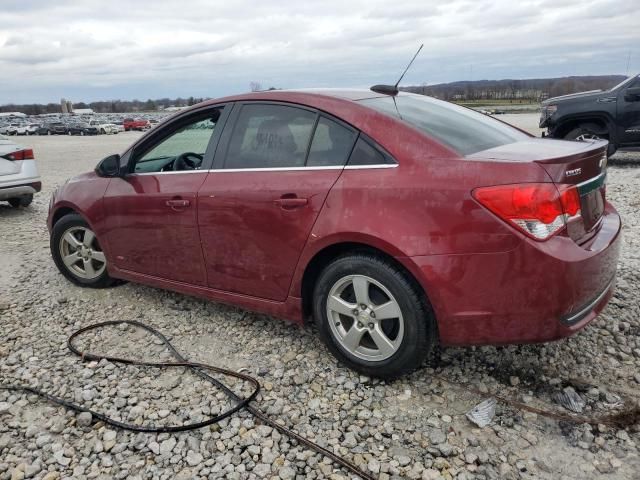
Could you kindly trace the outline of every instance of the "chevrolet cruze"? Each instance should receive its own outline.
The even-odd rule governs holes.
[[[621,219],[606,198],[606,141],[541,140],[486,115],[431,98],[383,89],[355,91],[332,90],[260,92],[208,101],[183,111],[142,137],[122,154],[106,157],[94,171],[71,179],[53,194],[48,220],[52,256],[61,273],[79,286],[105,287],[127,280],[239,306],[299,322],[312,318],[329,349],[343,363],[368,375],[391,378],[417,368],[436,346],[543,342],[571,335],[594,319],[612,295],[620,242]]]

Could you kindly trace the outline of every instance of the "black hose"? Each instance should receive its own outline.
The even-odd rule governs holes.
[[[110,362],[139,366],[169,368],[182,367],[190,368],[194,373],[219,388],[236,404],[222,413],[209,417],[206,421],[176,426],[139,426],[118,421],[82,406],[54,396],[33,387],[16,385],[2,385],[0,389],[29,392],[74,411],[91,413],[96,418],[111,426],[126,430],[149,433],[178,432],[197,429],[219,422],[224,419],[243,409],[247,411],[264,423],[311,449],[329,458],[334,462],[350,472],[365,480],[375,480],[372,476],[362,471],[354,464],[274,421],[252,404],[260,390],[260,383],[251,376],[234,371],[201,363],[191,362],[179,353],[161,332],[139,321],[127,320],[114,320],[89,325],[74,332],[67,340],[67,347],[84,361],[95,361],[106,360]],[[150,362],[104,355],[100,355],[80,350],[74,345],[74,340],[84,333],[104,327],[121,324],[132,325],[145,330],[159,338],[177,361],[173,362]],[[243,380],[253,385],[254,389],[247,397],[239,396],[223,383],[210,375],[206,371],[213,372]]]

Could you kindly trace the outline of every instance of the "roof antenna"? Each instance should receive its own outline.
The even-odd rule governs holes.
[[[424,46],[422,43],[407,66],[398,80],[395,85],[375,85],[369,89],[377,93],[392,95],[397,95],[399,92],[398,85],[405,75]]]

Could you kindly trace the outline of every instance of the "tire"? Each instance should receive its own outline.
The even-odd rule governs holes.
[[[601,139],[608,140],[608,135],[600,134],[595,133],[587,127],[581,126],[572,130],[565,135],[564,139],[568,140],[581,141],[589,139]],[[617,148],[613,143],[609,143],[607,150],[607,155],[612,156],[616,152]]]
[[[64,216],[54,224],[50,238],[50,248],[53,259],[60,272],[73,283],[81,287],[98,288],[107,288],[120,282],[108,275],[106,258],[103,263],[98,257],[97,253],[104,255],[96,237],[91,240],[87,239],[87,232],[93,233],[87,222],[79,214],[69,214]],[[67,257],[75,256],[78,251],[78,260],[68,266],[63,259],[63,255]],[[71,243],[66,239],[68,234],[72,235],[78,248],[74,251]],[[91,254],[85,254],[86,250],[85,239],[91,249]],[[85,250],[81,251],[82,246]],[[87,260],[90,266],[87,266]]]
[[[14,208],[25,207],[29,206],[32,203],[33,199],[33,195],[31,194],[27,194],[29,195],[24,195],[20,197],[12,198],[8,199],[9,204]]]
[[[391,380],[418,368],[437,348],[437,330],[434,316],[426,299],[413,279],[389,261],[368,253],[346,255],[336,259],[321,272],[314,287],[313,296],[313,309],[314,319],[323,340],[334,356],[347,366],[365,375]],[[354,285],[369,285],[358,289],[370,296],[367,308],[363,310],[360,303],[365,296],[355,295]],[[331,309],[328,302],[329,296],[341,299],[339,311]],[[386,319],[382,319],[379,307],[385,303],[394,309],[387,309]],[[353,330],[355,341],[350,343],[348,337]],[[348,348],[348,342],[356,347]]]

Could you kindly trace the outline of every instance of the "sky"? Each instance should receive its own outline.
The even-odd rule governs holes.
[[[418,85],[470,79],[537,78],[577,75],[631,74],[640,70],[640,37],[638,0],[408,0],[395,2],[372,0],[277,1],[273,0],[152,0],[0,0],[0,104],[58,102],[62,96],[75,102],[120,99],[153,99],[165,97],[216,97],[250,90],[250,82],[258,82],[263,88],[366,87],[379,83],[394,83],[421,43],[425,46],[401,84]]]

